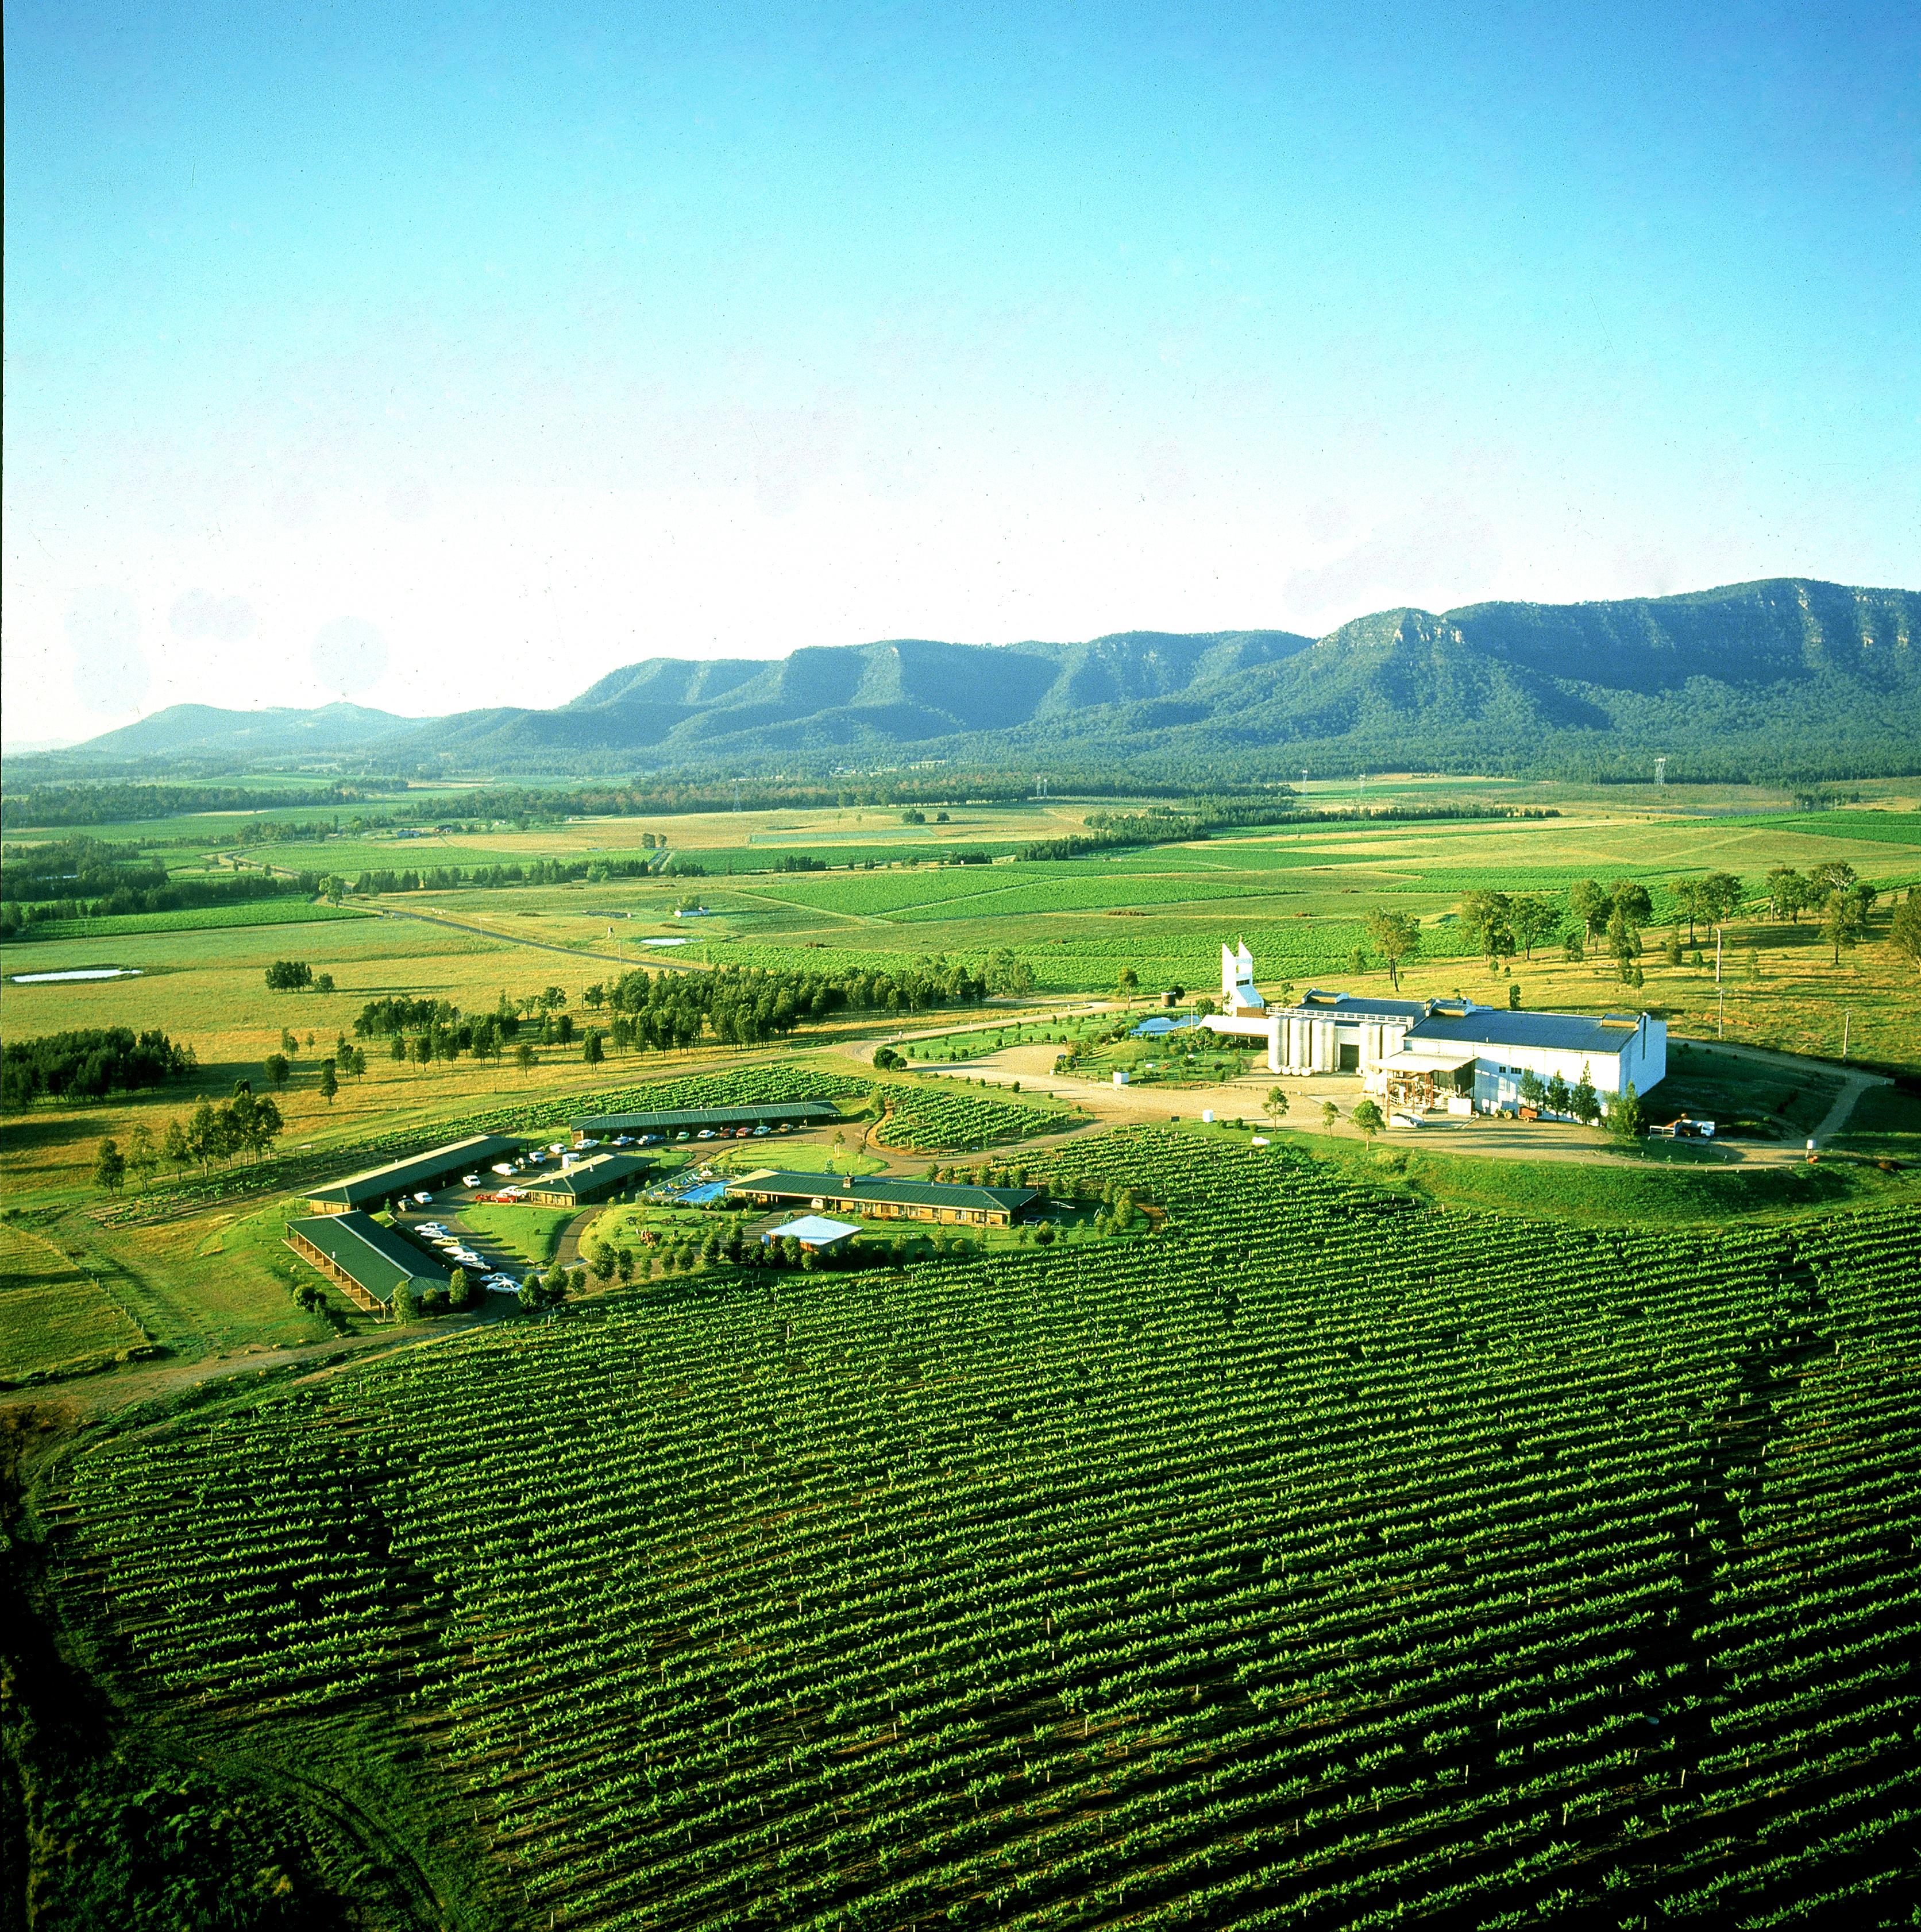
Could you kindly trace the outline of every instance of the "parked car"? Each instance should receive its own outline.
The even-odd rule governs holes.
[[[430,1204],[433,1198],[431,1192],[428,1191],[420,1191],[415,1193],[413,1198],[416,1204],[423,1206]]]
[[[461,1176],[461,1185],[469,1188],[476,1188],[482,1184],[480,1176],[473,1173]]]
[[[494,1163],[491,1170],[493,1173],[504,1178],[510,1178],[516,1170],[515,1166],[510,1162]]]
[[[713,1140],[716,1136],[715,1130],[710,1129],[701,1130],[697,1138],[702,1141]]]
[[[632,1137],[624,1135],[616,1136],[612,1143],[615,1147],[626,1147],[634,1144]]]
[[[754,1137],[761,1137],[767,1136],[771,1130],[764,1124],[756,1126],[751,1130]]]

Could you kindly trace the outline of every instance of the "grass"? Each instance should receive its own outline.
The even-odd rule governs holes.
[[[465,1225],[521,1256],[529,1264],[545,1267],[552,1262],[566,1228],[581,1210],[576,1209],[556,1209],[528,1204],[509,1204],[483,1203],[462,1206],[458,1218]]]
[[[0,1223],[0,1384],[86,1370],[147,1343],[148,1335],[93,1276],[38,1237],[11,1223]]]
[[[788,1142],[776,1136],[761,1141],[737,1142],[712,1157],[711,1164],[719,1171],[736,1174],[770,1167],[796,1172],[863,1174],[884,1171],[887,1163],[862,1150],[857,1140],[839,1147],[816,1141]]]

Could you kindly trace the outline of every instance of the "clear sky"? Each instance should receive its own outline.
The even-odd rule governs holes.
[[[1266,626],[1316,632],[1383,605],[1657,593],[1781,573],[1921,586],[1921,10],[1913,5],[1041,6],[205,7],[17,0],[7,14],[5,707],[9,744],[84,736],[170,701],[308,704],[341,695],[411,713],[566,699],[608,668],[653,654],[779,656],[797,646],[911,634],[983,640]]]

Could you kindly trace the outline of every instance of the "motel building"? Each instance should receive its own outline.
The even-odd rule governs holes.
[[[1604,1104],[1631,1085],[1643,1096],[1666,1076],[1667,1024],[1646,1012],[1591,1016],[1484,1006],[1468,1000],[1403,1000],[1314,988],[1289,1007],[1269,1006],[1254,984],[1253,960],[1244,944],[1222,948],[1222,1012],[1202,1022],[1212,1032],[1264,1042],[1270,1072],[1301,1074],[1351,1073],[1360,1076],[1364,1090],[1403,1108],[1493,1114],[1517,1109],[1521,1076],[1531,1071],[1545,1083],[1557,1073],[1571,1088],[1586,1074]]]
[[[733,1200],[760,1206],[835,1213],[867,1219],[911,1220],[959,1226],[1006,1227],[1020,1218],[1039,1198],[1034,1189],[927,1182],[881,1176],[845,1176],[767,1169],[748,1174],[728,1187]]]

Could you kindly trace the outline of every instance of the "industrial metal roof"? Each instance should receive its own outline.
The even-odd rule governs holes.
[[[902,1178],[762,1169],[730,1184],[729,1192],[836,1201],[857,1206],[869,1202],[891,1202],[903,1204],[960,1209],[1013,1211],[1038,1198],[1035,1190],[1023,1187],[1001,1187],[920,1181]]]
[[[1553,1050],[1613,1058],[1634,1039],[1642,1018],[1637,1015],[1581,1016],[1571,1013],[1480,1008],[1465,1015],[1433,1014],[1409,1029],[1406,1044],[1412,1049],[1424,1042],[1464,1042],[1489,1046]]]
[[[287,1223],[288,1235],[299,1234],[341,1268],[365,1292],[379,1301],[389,1301],[398,1287],[411,1280],[443,1288],[449,1284],[449,1272],[400,1233],[359,1211],[295,1218]]]
[[[1430,1002],[1376,998],[1312,988],[1292,1006],[1268,1008],[1268,1014],[1288,1017],[1331,1017],[1349,1021],[1378,1020],[1394,1022],[1420,1019],[1428,1010]]]
[[[486,1166],[505,1154],[516,1152],[519,1143],[495,1135],[476,1136],[425,1151],[419,1155],[303,1190],[302,1198],[315,1202],[338,1202],[352,1208],[380,1203],[400,1193],[432,1185],[467,1168]]]

